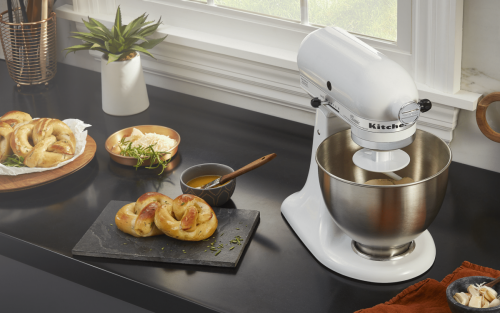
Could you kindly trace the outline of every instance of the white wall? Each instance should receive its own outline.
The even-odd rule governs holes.
[[[486,94],[496,91],[500,91],[500,24],[498,18],[500,11],[500,0],[464,0],[464,6],[462,68],[462,85],[461,89]],[[459,117],[458,125],[454,133],[454,138],[451,144],[455,161],[495,171],[500,173],[500,143],[492,142],[481,133],[477,125],[475,117],[476,112],[461,110]],[[497,102],[488,107],[487,118],[493,129],[500,132],[500,106]]]
[[[70,38],[72,31],[77,31],[75,23],[58,17],[57,22],[57,52],[59,53],[58,58],[59,61],[67,64],[96,71],[100,71],[100,63],[95,61],[93,57],[89,53],[82,51],[78,53],[74,53],[66,54],[63,50],[67,47],[83,43],[81,41],[76,39]],[[73,4],[73,0],[58,0],[55,6],[56,8],[65,4]]]

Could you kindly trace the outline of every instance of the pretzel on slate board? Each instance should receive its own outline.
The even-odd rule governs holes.
[[[154,222],[156,210],[161,207],[174,202],[171,198],[160,193],[153,192],[149,192],[144,194],[135,202],[123,206],[117,213],[115,217],[115,223],[118,229],[135,237],[149,237],[163,234],[163,232],[157,228]]]
[[[217,218],[212,208],[203,199],[193,195],[188,194],[184,194],[179,196],[175,199],[158,208],[155,217],[155,223],[158,228],[164,232],[167,236],[186,241],[199,241],[210,237],[216,231],[218,224]]]

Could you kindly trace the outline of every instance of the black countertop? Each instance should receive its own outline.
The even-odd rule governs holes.
[[[437,257],[431,269],[415,279],[395,284],[373,284],[350,279],[327,269],[314,259],[289,226],[279,211],[285,197],[301,189],[306,180],[312,143],[313,127],[155,87],[148,86],[150,109],[135,116],[113,117],[102,112],[100,73],[60,64],[56,78],[49,86],[17,89],[8,76],[5,61],[0,61],[0,114],[12,110],[29,112],[33,117],[78,118],[92,125],[88,132],[97,142],[97,155],[86,167],[67,177],[39,188],[0,195],[0,254],[10,258],[152,311],[159,312],[175,309],[183,309],[189,312],[350,312],[385,302],[407,287],[426,278],[443,279],[465,260],[488,267],[500,268],[497,233],[500,228],[500,212],[497,201],[500,174],[452,162],[447,193],[440,213],[429,229],[436,243]],[[233,269],[108,259],[72,257],[71,250],[111,200],[134,201],[145,192],[156,191],[174,197],[180,194],[179,177],[183,170],[193,165],[210,162],[226,164],[236,169],[272,151],[279,156],[269,164],[238,179],[236,191],[227,206],[261,211],[260,225],[237,267]],[[146,124],[164,125],[177,130],[182,139],[174,168],[159,177],[155,171],[122,166],[112,161],[104,148],[104,142],[109,135],[122,128]]]

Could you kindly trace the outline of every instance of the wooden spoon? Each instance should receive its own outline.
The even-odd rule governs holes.
[[[267,163],[276,157],[276,153],[273,153],[260,158],[233,172],[225,175],[198,188],[201,189],[208,189],[220,184],[223,184],[235,178],[255,169]]]
[[[488,287],[493,287],[495,285],[500,282],[500,276],[498,277],[494,280],[486,284],[484,285]]]

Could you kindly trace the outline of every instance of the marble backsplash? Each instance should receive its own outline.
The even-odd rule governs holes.
[[[469,91],[478,93],[487,94],[493,92],[500,91],[500,80],[494,78],[489,76],[480,70],[476,68],[462,68],[461,83],[461,89]]]

